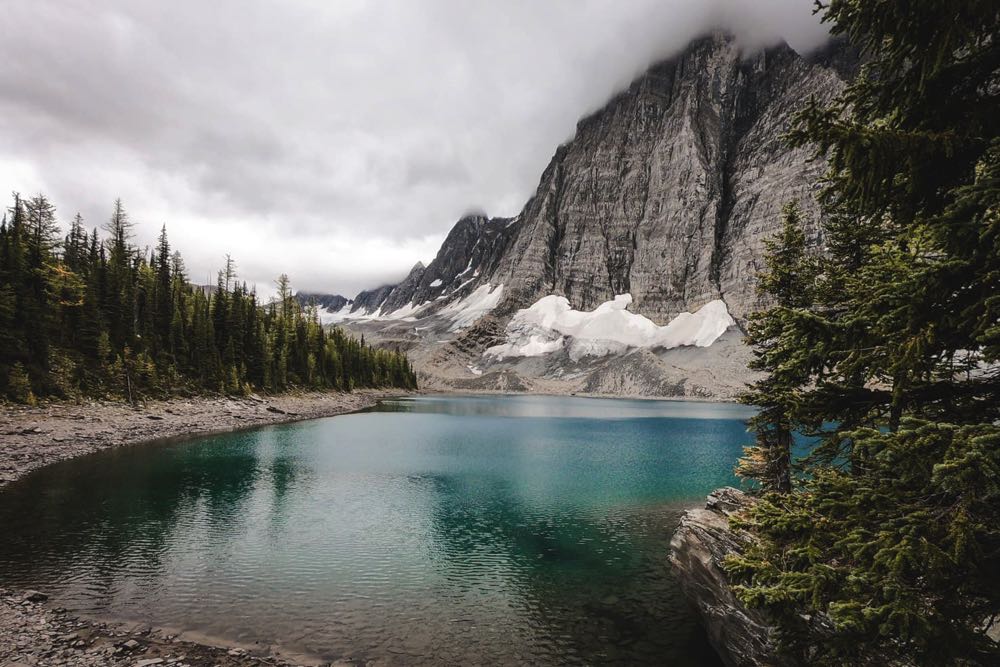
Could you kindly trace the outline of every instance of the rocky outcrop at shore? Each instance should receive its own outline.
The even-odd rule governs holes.
[[[729,517],[752,506],[753,498],[734,488],[726,487],[710,493],[705,507],[686,511],[672,538],[670,560],[685,595],[698,612],[713,647],[728,667],[760,667],[784,664],[775,657],[769,624],[761,614],[745,607],[736,597],[721,564],[727,555],[741,552],[748,544],[749,537],[730,528]]]

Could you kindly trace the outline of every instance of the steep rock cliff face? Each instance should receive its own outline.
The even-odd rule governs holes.
[[[735,318],[743,318],[757,306],[753,277],[761,266],[762,240],[780,228],[780,208],[785,201],[798,201],[808,213],[816,208],[811,193],[824,165],[810,162],[804,150],[789,150],[780,137],[790,125],[792,115],[810,95],[829,96],[842,88],[841,74],[822,58],[805,59],[784,45],[745,58],[731,38],[717,35],[696,41],[680,56],[655,66],[602,109],[579,123],[575,139],[559,149],[543,175],[537,192],[520,217],[518,234],[490,281],[506,285],[508,304],[519,308],[550,292],[566,296],[576,308],[588,310],[620,293],[632,293],[632,309],[660,323],[717,297],[725,300]]]
[[[426,273],[426,268],[423,263],[418,261],[411,269],[407,276],[398,285],[394,286],[386,296],[379,309],[381,312],[388,313],[396,311],[409,305],[410,301],[402,296],[405,294],[411,294],[416,291]]]
[[[514,220],[509,218],[489,218],[484,215],[477,214],[463,217],[454,226],[444,241],[435,258],[424,271],[422,264],[418,275],[414,269],[406,279],[392,290],[381,307],[381,312],[387,314],[410,305],[418,306],[424,304],[431,306],[438,300],[441,307],[453,297],[460,297],[471,291],[473,285],[478,285],[495,270],[504,253],[514,230]]]
[[[391,284],[360,292],[353,300],[353,304],[350,312],[353,314],[366,315],[371,313],[380,311],[385,301],[397,285]]]
[[[720,353],[722,366],[742,369],[722,383],[708,355],[672,350],[654,365],[641,362],[650,355],[588,361],[587,367],[570,367],[556,358],[483,363],[482,351],[504,339],[504,328],[515,312],[549,295],[565,296],[573,310],[589,311],[621,294],[632,294],[628,310],[663,326],[679,315],[721,298],[739,326],[761,305],[754,278],[762,267],[763,241],[780,230],[782,205],[797,200],[809,220],[816,219],[815,185],[825,166],[803,150],[790,150],[781,138],[809,97],[828,98],[839,92],[855,67],[850,51],[837,45],[805,58],[783,45],[752,54],[743,53],[731,37],[717,34],[694,41],[679,55],[654,66],[596,112],[580,121],[573,139],[557,149],[530,200],[514,219],[469,215],[457,222],[431,264],[415,268],[401,284],[362,293],[355,298],[351,311],[382,318],[363,324],[369,339],[408,348],[427,385],[457,386],[463,383],[490,388],[490,377],[517,375],[526,386],[541,390],[731,396],[746,378],[749,352],[734,343]],[[454,326],[456,310],[498,295],[487,324]],[[822,243],[817,228],[806,230],[811,243]],[[457,329],[470,329],[456,338]]]
[[[295,299],[303,306],[315,305],[322,310],[333,312],[339,311],[346,305],[352,302],[351,300],[339,294],[333,294],[302,292],[295,293]]]
[[[761,266],[763,240],[780,228],[780,208],[786,201],[798,201],[808,215],[816,209],[812,194],[824,164],[811,161],[806,150],[789,150],[781,138],[795,113],[812,94],[826,99],[840,90],[852,64],[837,47],[807,58],[782,45],[747,57],[731,37],[719,34],[694,41],[682,54],[654,66],[600,110],[580,121],[574,139],[559,148],[543,173],[535,194],[514,219],[490,219],[481,214],[461,218],[419,280],[410,279],[386,293],[380,308],[383,315],[403,307],[462,297],[484,283],[503,284],[506,292],[496,314],[509,314],[551,293],[566,296],[575,309],[588,310],[623,293],[633,294],[632,310],[661,323],[716,298],[724,298],[733,316],[740,320],[759,305],[753,278]]]

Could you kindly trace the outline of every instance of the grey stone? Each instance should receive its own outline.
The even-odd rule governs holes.
[[[327,294],[304,292],[296,292],[295,298],[301,306],[306,306],[315,305],[320,308],[332,312],[339,310],[351,300],[339,294]]]
[[[24,592],[21,599],[25,602],[32,602],[34,603],[48,601],[48,595],[39,591],[29,589]]]
[[[460,297],[484,282],[506,286],[502,312],[525,306],[550,293],[565,295],[576,309],[590,309],[626,291],[634,295],[633,309],[661,323],[716,298],[724,299],[735,317],[743,318],[760,304],[754,285],[763,250],[763,240],[781,228],[780,208],[787,201],[798,201],[808,215],[816,211],[813,193],[824,163],[810,161],[809,150],[789,150],[783,139],[793,115],[812,94],[825,99],[840,91],[851,68],[841,46],[807,58],[783,44],[747,58],[730,36],[717,33],[695,41],[679,55],[653,66],[603,108],[578,123],[575,138],[557,149],[533,196],[515,219],[491,219],[479,214],[463,217],[452,229],[434,261],[426,269],[419,264],[401,284],[361,293],[355,300],[354,310],[378,306],[384,314],[410,303],[428,303],[442,295]],[[811,227],[810,238],[818,243],[818,231]],[[467,281],[467,290],[452,291]]]
[[[366,314],[380,310],[383,303],[396,286],[393,284],[380,286],[374,289],[362,291],[354,298],[352,307],[350,312]]]
[[[727,555],[742,553],[750,538],[729,528],[729,517],[750,507],[755,500],[736,489],[728,487],[711,492],[704,509],[692,509],[685,513],[671,540],[670,560],[682,590],[699,614],[711,643],[727,667],[759,667],[785,664],[775,656],[771,628],[766,619],[758,612],[747,608],[736,597],[721,565]]]

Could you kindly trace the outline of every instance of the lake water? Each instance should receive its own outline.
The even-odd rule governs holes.
[[[553,397],[406,397],[363,413],[171,443],[121,448],[44,468],[0,492],[0,585],[46,590],[57,603],[81,613],[192,631],[229,641],[268,644],[323,659],[375,659],[390,664],[595,664],[712,665],[717,663],[673,579],[667,559],[670,536],[681,512],[719,485],[736,483],[731,470],[744,442],[747,408],[722,404]]]

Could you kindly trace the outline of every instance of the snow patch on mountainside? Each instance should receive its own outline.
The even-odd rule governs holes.
[[[353,302],[348,302],[340,310],[334,311],[320,309],[318,313],[321,324],[326,325],[340,324],[346,322],[387,321],[394,320],[413,321],[417,319],[414,315],[424,304],[409,304],[389,313],[381,314],[379,308],[351,312]]]
[[[359,311],[351,312],[350,304],[335,312],[321,310],[319,313],[322,324],[336,324],[346,322],[400,321],[411,322],[428,316],[439,317],[451,322],[449,330],[453,332],[466,328],[498,305],[503,293],[503,285],[484,284],[463,298],[455,301],[434,313],[421,313],[432,301],[415,304],[411,302],[391,312],[384,313],[378,308],[367,311]],[[446,298],[446,294],[437,298]]]
[[[683,346],[708,347],[735,323],[722,299],[711,301],[694,313],[681,313],[662,328],[644,316],[626,310],[633,300],[630,294],[622,294],[589,312],[573,310],[565,297],[553,295],[544,297],[528,308],[518,311],[506,327],[507,342],[487,349],[484,354],[496,360],[512,357],[540,356],[566,348],[573,362],[588,356],[598,357],[622,353],[631,348],[673,348]]]
[[[374,318],[377,319],[411,321],[415,321],[414,313],[421,308],[424,304],[416,304],[410,303],[396,310],[384,315]]]
[[[351,308],[354,302],[349,300],[338,310],[332,311],[325,308],[316,309],[321,325],[330,325],[340,323],[351,318]]]
[[[467,296],[441,309],[439,314],[453,321],[450,331],[455,331],[469,326],[498,305],[503,293],[503,285],[492,286],[488,283],[480,286]]]

